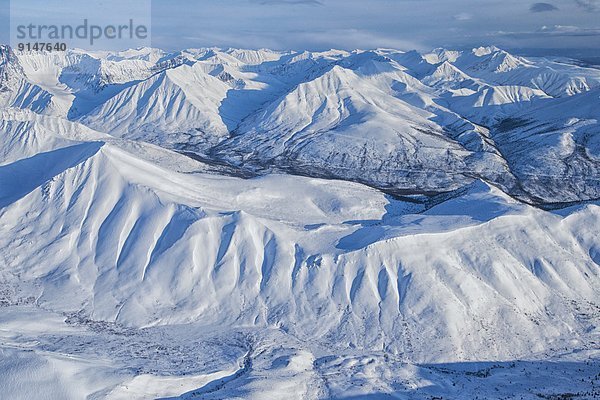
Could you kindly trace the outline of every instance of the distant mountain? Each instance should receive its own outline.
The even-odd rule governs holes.
[[[564,124],[576,117],[578,107],[559,107],[568,99],[584,103],[587,95],[600,86],[600,71],[561,61],[518,57],[492,46],[464,52],[439,49],[427,54],[389,50],[358,52],[329,51],[325,53],[206,49],[188,50],[170,54],[148,48],[119,53],[70,51],[63,55],[15,54],[8,48],[2,49],[6,105],[69,118],[115,136],[151,142],[170,149],[195,153],[202,159],[227,164],[250,173],[263,173],[275,170],[358,181],[396,193],[438,193],[453,190],[480,178],[494,183],[515,196],[534,203],[554,203],[599,198],[598,190],[583,181],[566,191],[562,182],[568,175],[577,180],[577,165],[585,164],[588,171],[599,172],[596,159],[585,156],[588,141],[577,141],[582,151],[567,153],[560,139],[552,143],[544,138],[569,134],[570,128]],[[526,159],[517,158],[520,133],[535,128],[544,151],[530,153]],[[561,124],[540,130],[533,126],[545,109],[553,109]],[[548,153],[565,155],[559,159],[565,168],[553,178],[547,169]],[[579,123],[596,125],[592,115]],[[45,63],[44,57],[56,59]]]

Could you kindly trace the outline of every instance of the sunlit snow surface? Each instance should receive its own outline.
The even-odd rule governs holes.
[[[0,399],[386,399],[590,399],[600,397],[600,230],[598,118],[600,71],[561,61],[526,60],[490,47],[462,53],[439,50],[423,55],[383,50],[372,52],[285,53],[235,50],[189,50],[172,56],[150,48],[122,53],[14,54],[3,48],[0,62],[0,250]]]

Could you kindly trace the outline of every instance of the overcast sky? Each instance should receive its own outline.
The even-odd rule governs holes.
[[[468,47],[486,44],[494,44],[507,48],[528,48],[543,49],[554,48],[600,50],[600,0],[558,0],[539,2],[519,0],[257,0],[153,0],[152,5],[152,37],[154,46],[169,50],[206,46],[285,49],[306,49],[317,50],[333,48],[349,49],[386,47],[402,49],[430,49],[434,47]]]

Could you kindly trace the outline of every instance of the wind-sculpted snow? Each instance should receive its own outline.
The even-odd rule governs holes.
[[[566,62],[520,58],[492,47],[465,52],[438,50],[428,54],[390,50],[322,53],[200,49],[168,54],[151,48],[115,53],[15,54],[2,47],[0,69],[6,99],[19,98],[21,84],[39,88],[49,102],[1,104],[0,121],[0,385],[6,398],[74,399],[219,398],[437,398],[594,398],[597,394],[600,303],[600,234],[598,109],[600,72]]]
[[[597,235],[599,207],[591,206],[563,217],[523,205],[484,183],[473,184],[463,194],[415,215],[407,205],[356,185],[287,177],[243,181],[232,177],[223,183],[210,177],[173,174],[103,142],[89,142],[46,152],[1,167],[2,258],[8,282],[36,287],[28,293],[42,306],[61,311],[83,310],[92,319],[139,327],[200,322],[207,325],[277,327],[299,338],[319,338],[338,345],[388,351],[412,361],[447,361],[492,358],[509,359],[547,350],[555,343],[585,337],[585,330],[570,302],[592,303],[597,299],[600,276],[592,254],[600,244],[581,241],[581,228],[571,226],[569,219],[585,219],[586,234]],[[298,185],[305,189],[292,200],[286,197],[285,187]],[[355,200],[338,197],[357,190],[364,193]],[[286,207],[309,211],[291,216]],[[561,315],[562,325],[554,325],[555,315]],[[322,205],[318,203],[324,195],[330,199]],[[520,330],[519,338],[507,326]],[[358,204],[373,204],[362,210]]]

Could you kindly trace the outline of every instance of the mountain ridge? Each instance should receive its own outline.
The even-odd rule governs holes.
[[[519,114],[518,120],[545,119],[549,108],[557,109],[565,99],[583,98],[600,86],[600,71],[548,60],[517,57],[492,46],[460,52],[438,49],[431,53],[401,52],[394,50],[307,52],[289,52],[206,49],[188,50],[170,54],[151,49],[111,54],[74,52],[62,60],[61,86],[53,89],[76,99],[71,108],[72,119],[92,127],[108,129],[115,135],[149,142],[238,168],[242,159],[245,170],[262,171],[266,165],[303,174],[314,174],[314,169],[303,166],[318,159],[322,176],[356,180],[360,169],[372,172],[360,173],[362,182],[378,188],[404,193],[416,190],[415,183],[427,192],[449,192],[471,181],[468,175],[486,179],[525,201],[541,205],[600,198],[597,190],[570,188],[574,195],[561,190],[562,176],[539,183],[513,172],[512,161],[505,159],[496,142]],[[407,155],[388,165],[389,173],[377,173],[391,156],[386,148],[393,139],[379,134],[393,126],[399,136],[413,138],[399,148],[405,148],[411,140],[424,153],[430,137],[442,131],[449,140],[445,146],[449,152],[454,147],[471,156],[473,163],[464,168],[465,177],[458,179],[451,161],[439,155],[428,156],[446,176],[440,180],[430,181],[412,176],[407,179],[392,178],[416,167]],[[331,147],[346,147],[317,132],[342,134],[363,118],[366,125],[359,128],[361,137],[373,137],[371,149],[351,148],[336,161],[331,158]],[[372,110],[345,108],[342,127],[332,121],[326,123],[311,105],[320,95],[324,100],[321,105],[327,111],[327,103],[343,105],[360,102]],[[338,98],[336,79],[356,88],[353,99]],[[595,161],[572,154],[562,163],[585,162],[597,175],[599,167]],[[43,62],[31,60],[34,55],[22,53],[12,57],[27,65],[44,66]],[[273,139],[296,134],[305,129],[303,142]],[[559,113],[566,120],[576,117],[575,108],[562,108]],[[545,164],[543,159],[517,161],[535,169]],[[34,111],[53,114],[52,109],[42,105]],[[313,114],[311,127],[299,117]],[[381,92],[365,100],[364,94],[375,89]],[[375,99],[384,99],[394,106],[382,107]],[[126,79],[123,71],[132,71],[137,68],[139,72]],[[365,150],[370,154],[365,161],[356,161]],[[403,115],[391,116],[403,108],[409,111]],[[67,78],[81,75],[85,71],[86,80]],[[319,156],[317,148],[329,149]],[[593,115],[588,117],[590,123],[597,124]],[[288,103],[293,95],[300,102]],[[420,122],[414,123],[416,115],[422,115]],[[515,134],[526,129],[522,124]],[[261,125],[264,135],[256,132]],[[49,93],[49,104],[55,96]],[[103,67],[90,67],[92,62]]]

